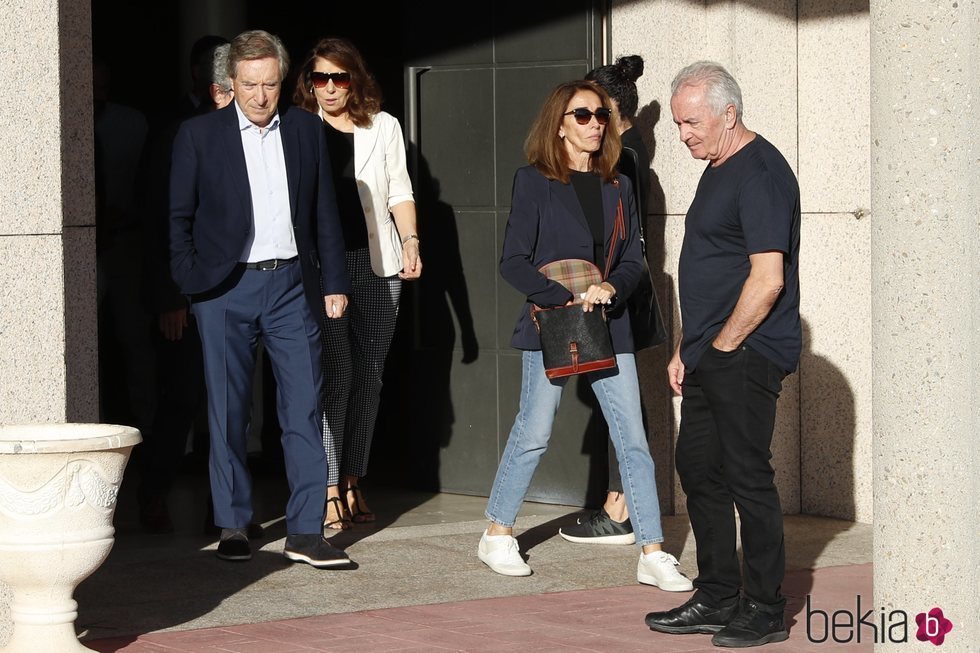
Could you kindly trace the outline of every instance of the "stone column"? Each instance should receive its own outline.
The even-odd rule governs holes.
[[[0,180],[0,340],[0,423],[35,422],[90,422],[98,420],[97,344],[93,149],[91,10],[89,2],[21,2],[6,6],[0,17],[0,86],[6,90],[9,103],[4,115],[6,142]],[[0,585],[0,646],[10,636],[9,591]]]
[[[973,0],[902,3],[871,0],[871,195],[872,209],[874,504],[874,605],[886,611],[901,610],[908,614],[910,641],[916,643],[916,615],[938,607],[953,624],[942,651],[975,651],[980,638],[980,566],[977,451],[980,350],[978,185],[976,61],[980,55],[977,12]],[[907,645],[885,642],[875,646],[875,651],[908,651]]]
[[[0,275],[3,279],[0,333],[0,423],[98,420],[93,144],[91,19],[89,2],[17,3],[0,14],[0,85],[9,90],[11,106],[4,114],[9,139],[0,171]]]

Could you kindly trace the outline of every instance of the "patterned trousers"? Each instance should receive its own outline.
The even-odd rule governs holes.
[[[328,462],[328,485],[337,485],[342,474],[360,478],[366,474],[371,443],[379,406],[384,366],[396,325],[402,282],[397,276],[379,277],[371,269],[369,249],[363,248],[347,252],[346,261],[352,287],[347,310],[342,318],[332,319],[324,318],[323,343],[323,442]]]

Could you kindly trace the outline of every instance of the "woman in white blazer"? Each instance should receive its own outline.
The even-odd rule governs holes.
[[[371,442],[379,405],[384,364],[395,328],[402,281],[417,279],[422,271],[412,184],[407,171],[405,146],[399,121],[381,109],[381,91],[356,47],[344,38],[324,38],[313,48],[301,69],[293,102],[323,118],[346,243],[346,263],[353,287],[346,313],[342,318],[324,321],[324,442],[328,464],[328,482],[324,526],[333,529],[349,528],[352,522],[368,522],[376,519],[357,484],[366,473]]]

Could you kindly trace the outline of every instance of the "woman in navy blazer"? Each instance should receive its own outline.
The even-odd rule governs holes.
[[[638,217],[629,180],[615,171],[622,144],[615,130],[608,130],[611,100],[602,88],[586,80],[560,83],[544,102],[524,144],[529,166],[520,168],[515,175],[511,206],[499,269],[503,278],[527,297],[515,327],[511,345],[523,351],[520,407],[499,465],[485,514],[490,522],[479,543],[478,557],[498,574],[523,577],[531,573],[513,536],[513,526],[539,460],[545,453],[566,378],[550,380],[546,377],[537,332],[530,318],[531,305],[560,306],[579,301],[586,312],[605,305],[617,366],[587,375],[609,427],[620,464],[625,492],[641,552],[637,570],[638,580],[671,591],[690,591],[693,584],[676,570],[677,560],[662,550],[663,537],[653,465],[644,430],[626,299],[637,283],[643,270],[638,232]],[[607,279],[590,286],[581,300],[539,271],[543,265],[562,259],[586,259],[604,270],[620,201],[626,218],[626,238],[617,246]]]
[[[375,521],[375,514],[368,508],[358,484],[366,472],[379,403],[385,362],[395,329],[402,281],[417,279],[422,270],[413,190],[406,163],[406,150],[398,120],[381,109],[381,92],[356,47],[346,38],[324,38],[314,46],[301,69],[293,102],[322,118],[336,186],[346,248],[346,260],[353,287],[347,314],[324,328],[324,425],[323,440],[328,462],[327,502],[324,526],[333,529],[346,529],[351,523]]]

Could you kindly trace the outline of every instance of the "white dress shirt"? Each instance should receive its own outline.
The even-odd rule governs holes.
[[[245,262],[255,262],[273,259],[288,259],[298,255],[291,217],[287,177],[280,131],[280,119],[278,112],[267,127],[259,128],[246,117],[236,102],[235,107],[238,115],[250,189],[252,209],[252,223],[241,260]]]

